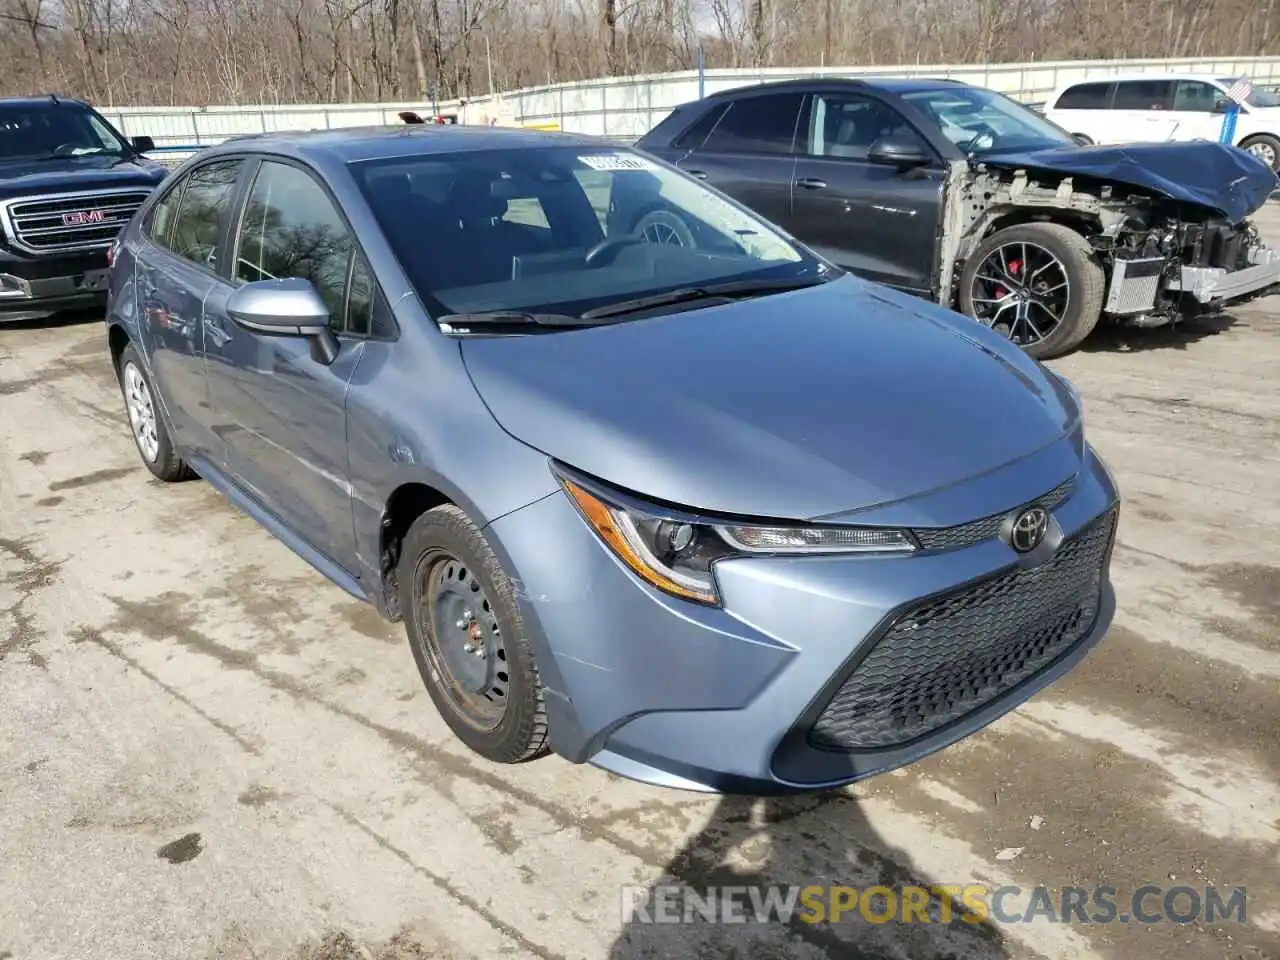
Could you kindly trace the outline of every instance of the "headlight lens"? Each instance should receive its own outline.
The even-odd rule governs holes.
[[[899,553],[915,551],[918,547],[908,533],[887,528],[727,525],[694,522],[675,515],[614,502],[566,477],[559,477],[563,487],[594,531],[637,576],[666,593],[712,606],[720,603],[712,569],[714,562],[727,557],[751,555],[888,552]]]

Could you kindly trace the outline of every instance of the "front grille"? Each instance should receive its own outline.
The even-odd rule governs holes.
[[[147,198],[150,192],[145,189],[129,189],[18,198],[5,203],[1,211],[5,235],[15,247],[36,254],[50,254],[106,248]]]
[[[847,751],[885,748],[905,744],[937,731],[998,698],[1059,659],[1085,637],[1095,621],[1100,605],[1102,573],[1115,528],[1114,510],[1061,544],[1053,559],[1033,568],[1013,568],[952,593],[928,599],[898,616],[835,694],[811,729],[808,740],[816,747]]]
[[[1005,512],[951,527],[930,529],[918,528],[912,531],[923,550],[933,551],[960,549],[996,537],[1002,524],[1012,511]],[[1022,506],[1023,508],[1038,505],[1049,511],[1056,509],[1069,497],[1074,481],[1073,477],[1040,497]]]

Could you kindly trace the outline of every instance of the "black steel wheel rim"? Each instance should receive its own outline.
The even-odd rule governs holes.
[[[416,567],[417,602],[414,614],[422,651],[441,691],[455,707],[458,715],[477,730],[493,731],[505,717],[509,693],[509,672],[507,656],[494,608],[473,569],[445,550],[424,553]]]
[[[971,284],[970,297],[975,318],[1020,346],[1026,347],[1045,341],[1061,324],[1070,304],[1070,285],[1065,266],[1059,258],[1046,248],[1033,242],[1011,241],[992,250],[979,265]]]

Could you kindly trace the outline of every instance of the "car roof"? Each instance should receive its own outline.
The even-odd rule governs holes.
[[[784,80],[745,85],[707,95],[706,100],[718,100],[765,90],[804,90],[842,88],[851,89],[871,89],[894,93],[970,86],[961,81],[947,78],[914,78],[863,76],[854,77],[824,76]]]
[[[89,107],[88,103],[75,98],[52,94],[40,95],[42,96],[24,97],[0,98],[0,106],[11,106],[31,108],[58,106]]]
[[[627,149],[624,145],[606,139],[584,135],[505,127],[420,124],[405,124],[398,126],[375,126],[321,130],[289,131],[235,136],[200,152],[202,156],[245,151],[266,152],[308,159],[328,158],[347,163],[380,159],[471,151],[564,146],[588,146],[595,149],[605,146],[618,149]]]
[[[1148,80],[1199,80],[1212,82],[1220,81],[1225,77],[1234,78],[1235,74],[1228,71],[1218,73],[1162,71],[1158,72],[1145,72],[1126,73],[1084,78],[1060,86],[1062,90],[1082,84],[1125,82]]]

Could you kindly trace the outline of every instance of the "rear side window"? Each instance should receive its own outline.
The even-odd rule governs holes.
[[[146,230],[151,240],[160,246],[171,249],[171,237],[174,220],[181,201],[185,182],[177,184],[160,199],[152,210]]]
[[[727,153],[785,154],[791,153],[796,127],[804,98],[802,93],[785,93],[743,98],[732,102],[723,118],[711,133],[702,148],[707,151]]]
[[[176,254],[209,269],[214,269],[223,218],[230,208],[241,166],[239,159],[209,163],[194,170],[188,177],[173,225],[169,247]]]
[[[709,135],[728,108],[729,104],[722,104],[708,111],[675,140],[672,145],[676,148],[697,150],[703,145]]]
[[[1125,81],[1117,84],[1113,105],[1113,109],[1142,111],[1168,109],[1171,101],[1173,85],[1169,80],[1142,80],[1140,81]]]
[[[1056,109],[1093,110],[1100,110],[1107,109],[1114,85],[1110,83],[1087,83],[1074,86],[1065,91],[1058,100],[1056,105]]]

